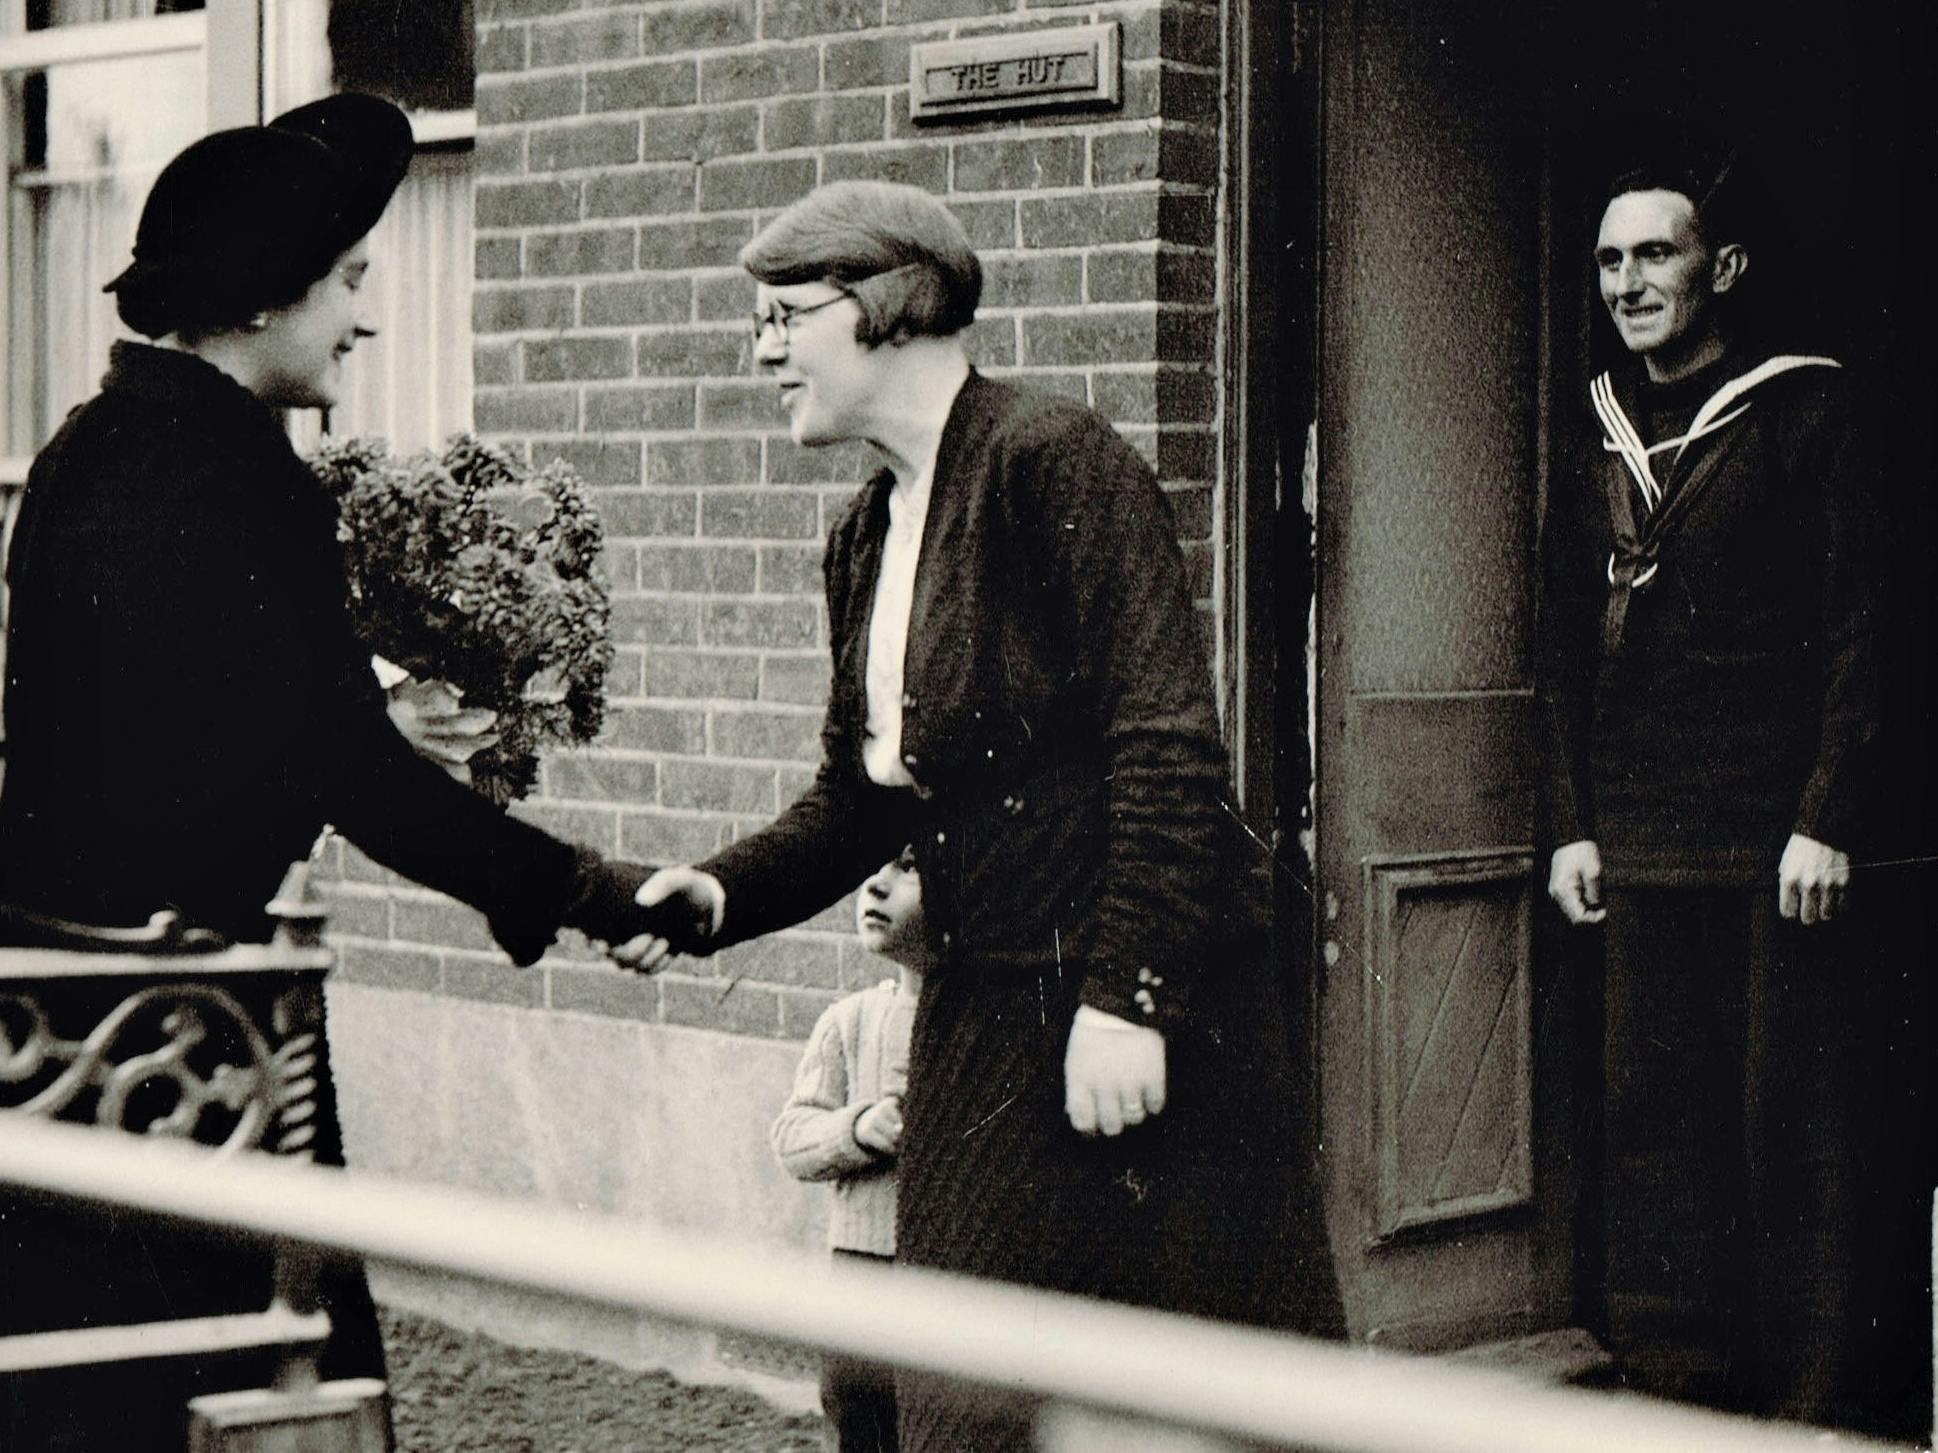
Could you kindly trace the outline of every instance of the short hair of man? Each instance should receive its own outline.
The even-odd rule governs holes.
[[[1610,180],[1603,199],[1604,206],[1621,195],[1658,190],[1681,194],[1692,203],[1696,230],[1705,245],[1712,249],[1732,243],[1748,246],[1751,242],[1752,219],[1747,190],[1736,153],[1699,151],[1664,154],[1625,168]]]
[[[825,279],[854,296],[862,311],[856,339],[869,348],[914,337],[949,337],[972,323],[982,288],[982,267],[960,223],[946,206],[921,188],[888,182],[855,180],[831,183],[796,201],[767,224],[739,253],[740,265],[759,281],[775,287]]]

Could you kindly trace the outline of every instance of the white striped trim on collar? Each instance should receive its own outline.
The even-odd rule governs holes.
[[[1611,372],[1604,372],[1592,381],[1590,387],[1591,400],[1604,430],[1603,448],[1621,455],[1642,494],[1646,506],[1652,510],[1659,502],[1663,492],[1652,471],[1648,450],[1615,396]]]
[[[1729,424],[1749,409],[1748,401],[1725,414],[1724,410],[1756,385],[1787,372],[1804,367],[1842,368],[1838,359],[1819,355],[1774,355],[1747,372],[1725,383],[1701,405],[1686,434],[1647,447],[1621,406],[1614,390],[1612,372],[1605,372],[1590,382],[1591,399],[1604,429],[1603,449],[1621,454],[1651,511],[1659,505],[1663,492],[1652,470],[1650,454],[1675,450],[1677,461],[1690,442]]]

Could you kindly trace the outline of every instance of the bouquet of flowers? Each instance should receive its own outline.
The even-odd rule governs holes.
[[[559,460],[533,475],[503,451],[462,434],[442,454],[394,460],[381,440],[324,441],[309,463],[337,504],[353,619],[369,650],[423,682],[444,683],[467,710],[495,713],[495,736],[468,757],[472,785],[501,806],[527,794],[535,784],[541,747],[592,741],[603,723],[606,678],[612,657],[609,595],[598,566],[603,531],[574,470]]]

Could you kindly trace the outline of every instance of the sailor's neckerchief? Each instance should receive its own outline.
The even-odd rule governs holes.
[[[1684,512],[1707,475],[1689,478],[1665,504],[1665,491],[1654,470],[1652,456],[1672,451],[1669,470],[1678,469],[1690,444],[1723,429],[1747,413],[1754,403],[1747,395],[1760,384],[1798,367],[1842,367],[1836,359],[1817,355],[1778,354],[1725,382],[1700,406],[1686,432],[1648,446],[1621,404],[1611,371],[1602,373],[1590,383],[1590,397],[1604,433],[1603,449],[1620,456],[1648,511],[1638,529],[1633,496],[1621,476],[1607,474],[1607,497],[1615,543],[1605,568],[1610,589],[1603,620],[1602,644],[1604,656],[1620,644],[1631,592],[1648,586],[1659,566],[1659,547],[1669,525]]]

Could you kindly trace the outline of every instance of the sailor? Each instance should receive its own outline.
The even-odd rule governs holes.
[[[1605,953],[1602,1329],[1630,1386],[1738,1411],[1850,1427],[1874,1421],[1857,1327],[1867,1322],[1861,1107],[1864,987],[1846,916],[1863,912],[1852,875],[1877,821],[1876,508],[1860,458],[1849,375],[1830,357],[1755,347],[1741,312],[1752,250],[1727,159],[1663,164],[1620,176],[1608,190],[1594,253],[1601,297],[1629,359],[1591,382],[1581,466],[1557,475],[1543,532],[1544,615],[1538,671],[1551,895],[1571,924],[1599,924]]]

